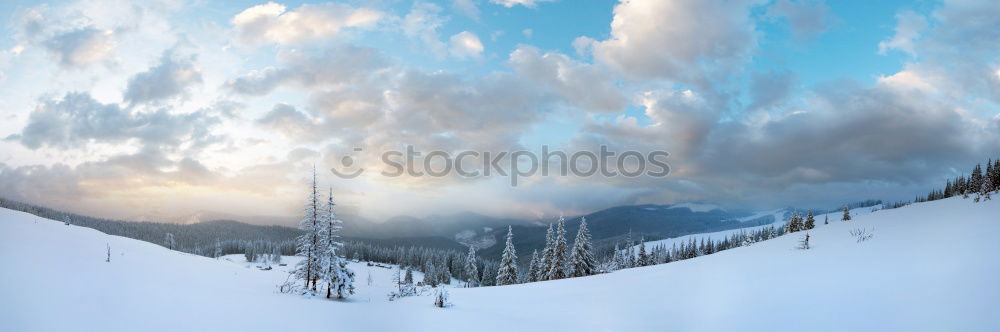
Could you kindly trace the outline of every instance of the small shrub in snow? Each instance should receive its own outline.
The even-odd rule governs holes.
[[[435,307],[444,308],[451,305],[449,301],[449,296],[447,290],[439,288],[436,293],[434,303]]]
[[[856,238],[856,242],[859,243],[864,242],[872,238],[873,233],[864,228],[856,228],[850,231],[850,233],[852,236]]]
[[[108,243],[107,247],[107,251],[106,262],[110,263],[110,246]]]
[[[802,239],[799,244],[798,249],[800,249],[805,250],[810,249],[809,238],[810,240],[810,235],[807,233]]]

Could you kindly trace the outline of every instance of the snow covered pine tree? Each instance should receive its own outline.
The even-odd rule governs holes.
[[[591,237],[586,224],[586,218],[582,217],[574,243],[570,258],[570,277],[579,277],[591,275],[595,273],[595,268],[596,264],[594,256],[592,252]]]
[[[478,271],[477,266],[475,250],[474,246],[470,245],[467,257],[466,257],[464,266],[465,272],[467,279],[466,286],[467,288],[478,287],[480,286],[480,280]]]
[[[342,229],[342,221],[337,218],[333,210],[335,205],[331,188],[322,218],[319,231],[322,252],[320,252],[319,269],[322,278],[327,284],[327,298],[334,296],[338,298],[343,298],[354,293],[354,272],[348,268],[346,260],[337,255],[337,251],[344,246],[339,240],[338,232]]]
[[[561,216],[558,223],[551,253],[551,259],[549,263],[547,277],[548,280],[555,280],[562,279],[566,277],[565,269],[567,261],[567,246],[565,226],[565,220]]]
[[[496,281],[497,286],[516,284],[518,275],[516,263],[517,265],[517,258],[513,242],[512,228],[508,225],[508,233],[506,239],[506,245],[501,258],[500,266],[498,270]]]
[[[314,167],[311,187],[310,196],[304,210],[304,218],[300,221],[299,228],[304,232],[297,239],[297,250],[296,255],[304,258],[298,262],[294,273],[297,278],[303,281],[303,285],[302,294],[308,294],[315,295],[316,291],[316,280],[319,276],[319,264],[318,257],[320,241],[320,214],[321,212],[319,194],[317,189],[316,172]]]

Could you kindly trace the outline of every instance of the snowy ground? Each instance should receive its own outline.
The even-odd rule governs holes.
[[[993,312],[1000,307],[1000,262],[993,254],[999,251],[1000,201],[973,204],[971,200],[949,199],[857,216],[853,222],[835,222],[811,231],[813,250],[795,250],[801,233],[693,259],[590,277],[511,286],[451,290],[452,308],[433,308],[431,297],[415,297],[393,302],[383,300],[391,273],[386,269],[372,269],[375,286],[366,286],[367,266],[351,265],[358,273],[358,294],[346,301],[332,301],[275,293],[276,280],[283,280],[282,271],[261,271],[242,262],[239,256],[230,256],[231,262],[170,251],[157,245],[115,236],[7,210],[0,210],[0,297],[0,331],[164,331],[168,330],[211,331],[286,330],[292,331],[451,330],[509,331],[564,330],[676,330],[680,331],[759,330],[834,330],[999,331],[1000,323]],[[858,227],[874,228],[874,238],[858,244],[848,231]],[[105,263],[105,244],[112,246],[112,262]]]
[[[708,233],[702,233],[682,236],[678,237],[652,241],[645,241],[646,248],[649,250],[659,245],[664,245],[669,249],[675,245],[679,246],[688,243],[692,238],[696,241],[711,239],[720,241],[732,235],[770,227],[781,228],[788,222],[784,216],[786,210],[780,209],[755,214],[749,217],[742,218],[742,220],[752,220],[764,217],[770,215],[774,217],[775,222],[770,224],[733,229]],[[830,223],[840,222],[843,215],[842,210],[825,214],[814,215],[816,228],[823,227],[825,218],[829,218]],[[873,207],[863,207],[849,210],[853,219],[872,213]],[[637,255],[638,245],[633,246]],[[803,221],[806,216],[803,214]]]

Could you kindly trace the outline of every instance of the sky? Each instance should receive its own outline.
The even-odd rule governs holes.
[[[629,1],[503,0],[280,2],[153,0],[40,2],[15,0],[0,3],[0,188],[0,196],[80,213],[137,220],[191,221],[209,213],[243,216],[286,217],[301,214],[314,166],[322,191],[331,190],[342,212],[377,220],[403,215],[422,217],[469,211],[499,217],[537,218],[585,213],[619,205],[697,202],[735,208],[828,207],[863,199],[910,200],[1000,152],[1000,2],[971,0],[850,2],[814,0],[691,0]],[[420,151],[539,151],[543,145],[561,151],[667,151],[671,172],[667,177],[532,176],[515,186],[501,176],[386,177],[380,174],[381,153],[411,146]],[[329,169],[342,166],[345,155],[366,172],[353,179],[338,178]]]

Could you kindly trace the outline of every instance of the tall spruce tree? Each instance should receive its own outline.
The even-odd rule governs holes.
[[[570,259],[570,277],[576,277],[587,276],[595,273],[596,265],[596,261],[592,252],[591,237],[586,222],[586,218],[582,217],[574,243]]]
[[[532,257],[528,265],[528,270],[526,276],[526,281],[531,282],[540,281],[539,277],[540,277],[539,269],[540,261],[539,255],[537,250],[533,250]]]
[[[552,253],[552,258],[548,267],[547,280],[556,280],[566,278],[566,273],[565,269],[567,262],[567,246],[565,226],[565,220],[561,216],[557,224]]]
[[[845,205],[843,211],[842,221],[850,221],[851,219],[850,211],[847,205]]]
[[[304,209],[304,218],[299,222],[299,227],[303,232],[297,239],[296,255],[304,258],[297,263],[295,272],[295,276],[303,281],[304,285],[303,290],[304,293],[315,294],[316,290],[316,280],[319,276],[318,252],[320,240],[320,229],[319,224],[321,211],[319,194],[317,189],[316,172],[314,166],[310,194]]]
[[[477,266],[475,250],[474,246],[470,245],[468,253],[466,257],[464,266],[465,272],[467,278],[466,287],[476,287],[480,286],[479,274]]]
[[[330,188],[327,202],[324,208],[322,218],[319,224],[320,244],[316,249],[319,256],[319,269],[322,278],[327,284],[327,298],[333,297],[344,298],[354,293],[354,272],[348,268],[346,260],[338,256],[338,252],[343,248],[343,244],[340,240],[339,232],[342,228],[343,222],[337,218],[334,212],[334,204],[332,188]]]
[[[555,242],[555,232],[552,224],[549,224],[546,234],[546,243],[541,255],[539,267],[539,274],[537,279],[538,281],[549,280],[549,270],[551,266],[553,258]]]
[[[498,286],[516,284],[518,275],[516,263],[517,259],[516,252],[513,243],[513,236],[512,229],[509,225],[505,248],[502,255],[499,268],[497,273],[496,284]]]
[[[813,212],[809,209],[807,216],[804,226],[805,231],[806,230],[810,230],[814,228],[815,226],[815,220]]]

